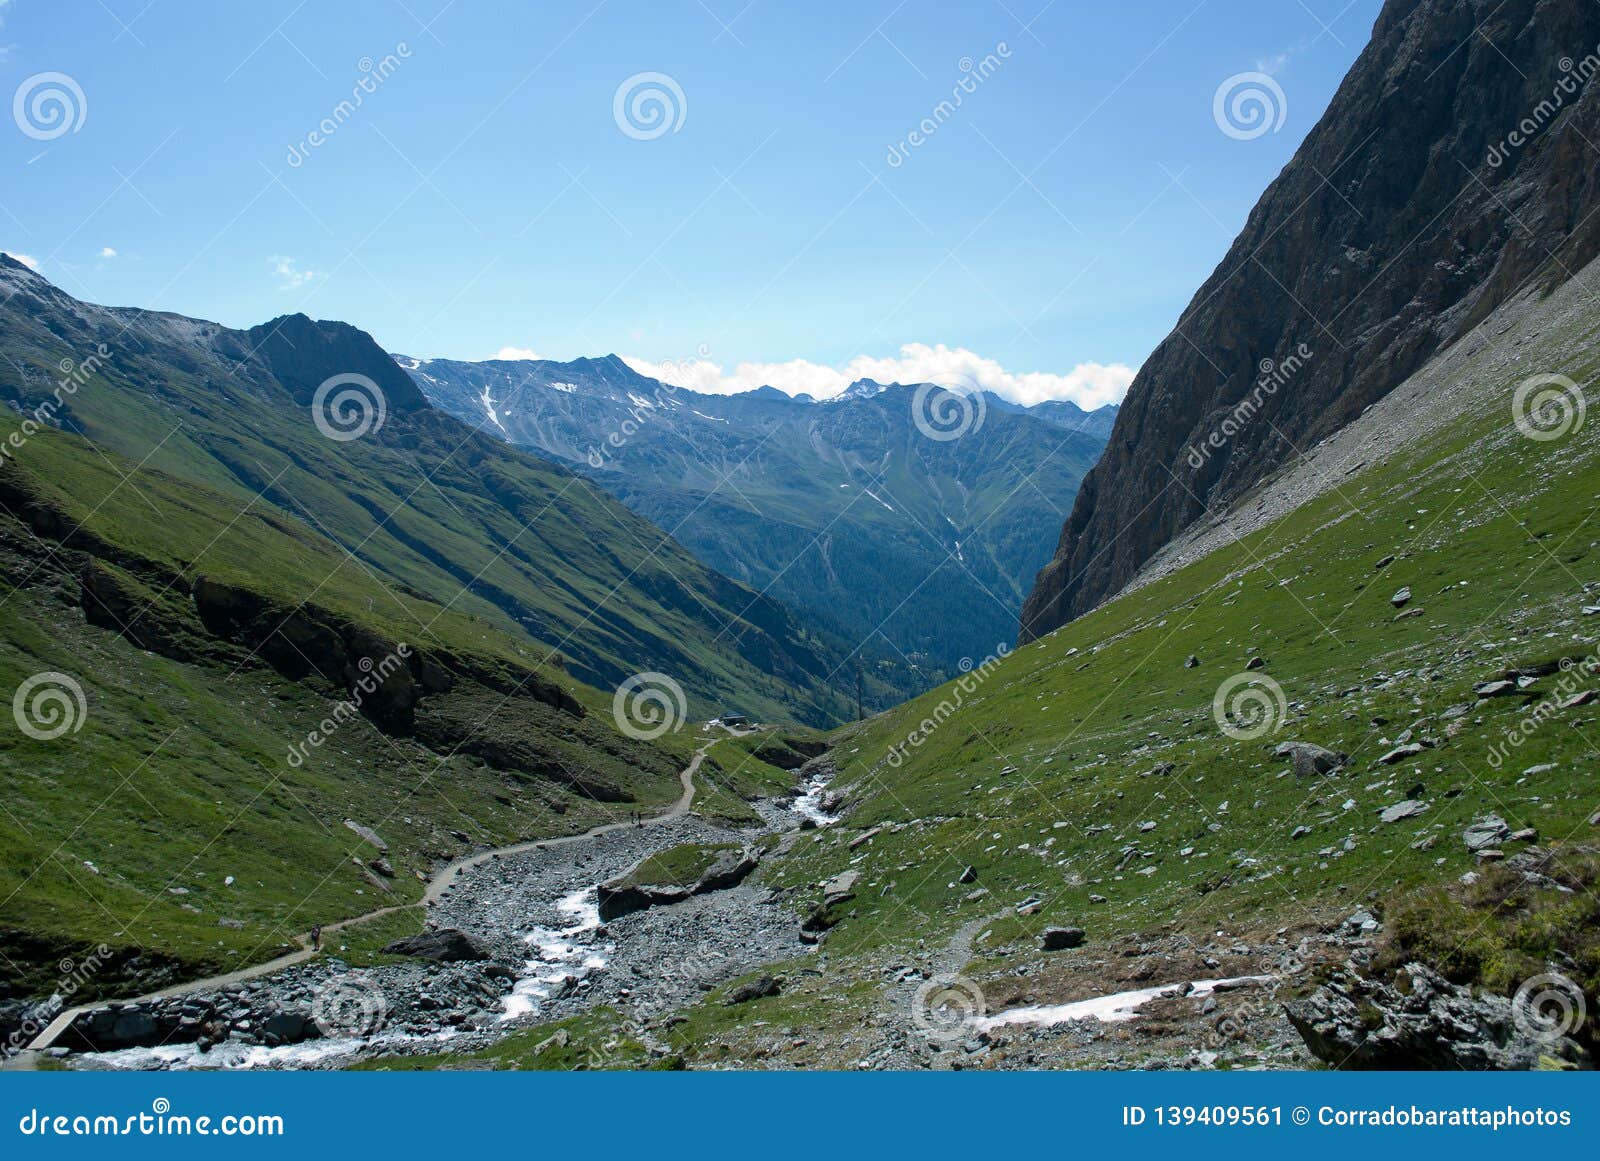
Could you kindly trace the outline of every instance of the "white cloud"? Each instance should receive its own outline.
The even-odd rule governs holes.
[[[1026,406],[1052,399],[1068,399],[1088,409],[1122,400],[1136,370],[1123,364],[1081,363],[1064,373],[1014,372],[965,348],[913,343],[903,345],[896,357],[858,356],[839,368],[800,359],[779,363],[742,362],[730,370],[708,360],[657,363],[624,355],[625,362],[641,373],[705,393],[730,394],[768,384],[790,394],[808,393],[820,399],[838,395],[857,379],[868,378],[883,383],[935,383],[952,387],[982,388]]]
[[[295,290],[323,276],[319,272],[301,268],[296,260],[288,256],[276,255],[267,259],[274,274],[278,277],[280,289]]]
[[[40,267],[39,261],[32,256],[23,253],[7,251],[6,252],[10,257],[32,270],[38,271]]]
[[[511,346],[502,347],[495,355],[493,359],[508,361],[537,360],[542,357],[530,348],[522,348]]]
[[[1254,63],[1255,70],[1270,76],[1278,76],[1290,66],[1294,58],[1302,54],[1314,45],[1315,41],[1303,35],[1299,40],[1281,49],[1266,56],[1257,58]]]
[[[118,257],[118,251],[111,247],[107,246],[102,248],[98,255],[99,258],[109,260]]]

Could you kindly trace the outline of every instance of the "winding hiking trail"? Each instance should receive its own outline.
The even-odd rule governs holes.
[[[438,902],[463,872],[498,857],[530,851],[575,845],[618,830],[664,825],[687,815],[695,794],[694,778],[709,751],[724,738],[716,737],[702,744],[679,774],[681,795],[665,812],[642,820],[605,823],[578,834],[533,840],[486,850],[451,862],[430,876],[423,896],[415,902],[388,906],[325,925],[321,929],[324,936],[396,913],[429,907]],[[115,1004],[141,1003],[224,987],[274,973],[303,962],[316,955],[309,932],[294,936],[298,950],[253,966],[168,987],[129,999],[103,999],[62,1010],[21,1052],[3,1067],[7,1069],[31,1069],[38,1053],[50,1048],[81,1014]],[[727,737],[741,737],[752,731],[737,731],[725,728]]]

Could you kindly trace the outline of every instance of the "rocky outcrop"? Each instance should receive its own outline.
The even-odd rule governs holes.
[[[1084,481],[1051,562],[1042,570],[1022,612],[1020,639],[1030,641],[1114,596],[1165,543],[1193,522],[1234,500],[1290,459],[1348,423],[1521,288],[1557,286],[1600,250],[1600,152],[1600,83],[1590,79],[1600,38],[1600,7],[1582,0],[1388,0],[1367,46],[1294,158],[1262,196],[1226,257],[1141,369],[1124,403],[1103,459]]]
[[[652,907],[676,903],[697,895],[730,888],[742,882],[759,865],[760,853],[750,848],[739,848],[719,853],[692,883],[652,883],[640,880],[639,871],[644,862],[622,875],[597,886],[598,911],[601,919],[607,921]]]
[[[1288,1018],[1313,1054],[1334,1068],[1350,1070],[1524,1070],[1545,1067],[1591,1067],[1587,1051],[1573,1039],[1541,1027],[1537,1021],[1517,1011],[1513,999],[1493,994],[1474,994],[1471,988],[1453,984],[1422,964],[1405,964],[1392,983],[1342,971],[1308,997],[1285,1005]]]

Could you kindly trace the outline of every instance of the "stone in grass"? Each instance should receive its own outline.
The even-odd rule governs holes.
[[[1395,561],[1396,557],[1393,555],[1388,555],[1376,562],[1375,568],[1381,570],[1387,567]]]
[[[851,895],[860,878],[860,872],[853,870],[847,870],[826,881],[823,886],[824,900],[830,903]]]
[[[1499,816],[1491,814],[1478,819],[1468,826],[1463,833],[1463,839],[1468,850],[1474,852],[1491,848],[1508,838],[1511,832],[1505,820]]]
[[[1246,670],[1259,670],[1264,668],[1266,663],[1263,657],[1259,656],[1253,656],[1247,663]]]
[[[1407,799],[1380,810],[1380,822],[1391,823],[1419,815],[1429,808],[1427,803],[1412,799]]]
[[[376,848],[381,853],[387,853],[389,844],[370,828],[352,819],[346,818],[343,824],[364,841]]]
[[[1107,897],[1097,894],[1090,894],[1088,897],[1088,902],[1093,905],[1098,905],[1108,903]],[[1590,820],[1592,825],[1600,825],[1600,813]]]
[[[1518,691],[1518,686],[1514,681],[1504,680],[1496,680],[1482,683],[1476,686],[1474,690],[1479,699],[1485,699],[1502,696],[1508,696]]]
[[[1370,934],[1376,932],[1380,926],[1379,922],[1370,910],[1361,907],[1344,921],[1344,927],[1352,933],[1363,934]]]
[[[1185,661],[1185,668],[1192,669],[1200,666],[1200,661],[1196,655],[1190,654]]]
[[[958,877],[958,882],[962,884],[970,884],[976,882],[978,876],[975,867],[968,865],[963,869]]]
[[[1043,950],[1048,951],[1065,950],[1080,947],[1086,941],[1086,933],[1081,929],[1073,927],[1048,927],[1041,934],[1041,945]]]
[[[1561,703],[1560,708],[1564,710],[1578,708],[1590,704],[1600,696],[1600,692],[1592,689],[1579,692]]]
[[[1409,586],[1402,586],[1390,599],[1391,604],[1396,608],[1400,608],[1407,604],[1412,598],[1412,592]]]
[[[781,989],[780,980],[768,975],[762,975],[736,986],[728,995],[724,1002],[725,1006],[733,1006],[778,994]]]
[[[1309,742],[1291,741],[1280,744],[1275,751],[1276,757],[1289,759],[1292,763],[1295,774],[1304,777],[1333,773],[1349,761],[1346,755]]]
[[[1414,742],[1397,747],[1381,756],[1378,760],[1381,765],[1392,765],[1409,757],[1413,757],[1423,752],[1424,746],[1420,743]]]
[[[1298,839],[1311,833],[1311,828],[1305,825],[1299,825],[1294,828],[1290,835],[1291,840]]]

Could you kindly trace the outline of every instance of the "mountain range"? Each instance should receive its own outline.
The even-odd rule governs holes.
[[[859,647],[869,670],[907,696],[923,690],[1012,641],[1020,606],[1079,482],[1100,454],[1117,409],[1113,404],[1088,413],[1067,400],[1020,406],[991,393],[858,380],[838,397],[821,401],[764,387],[732,395],[701,393],[644,376],[615,355],[564,362],[537,360],[468,362],[395,356],[432,403],[465,422],[583,473],[633,511],[665,529],[707,565],[802,612],[809,622]]]

